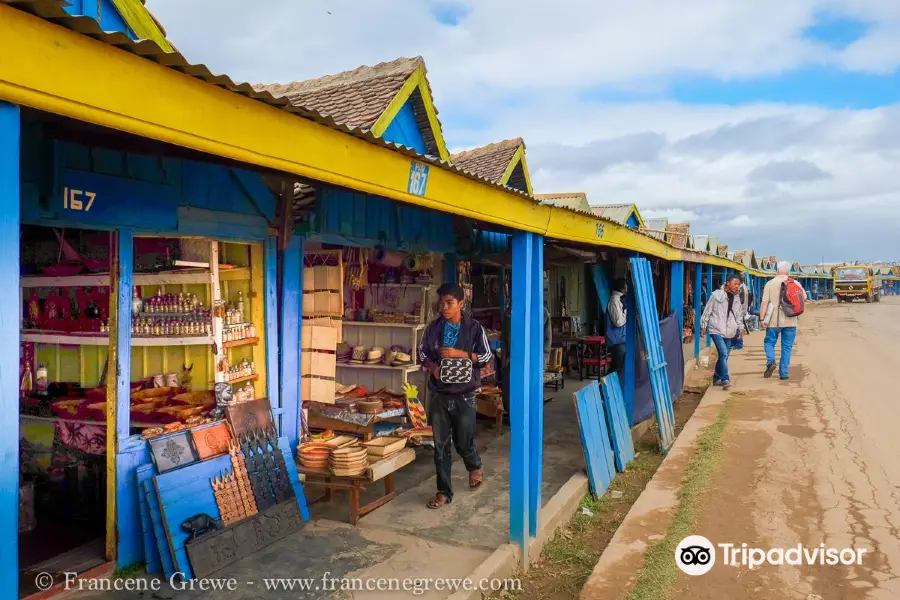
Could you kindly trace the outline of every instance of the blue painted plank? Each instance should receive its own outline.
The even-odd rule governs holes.
[[[695,320],[694,325],[694,355],[695,359],[699,359],[700,351],[700,321],[702,313],[701,298],[702,274],[702,264],[696,264],[694,268],[695,269],[694,280],[694,293],[693,297],[694,313]]]
[[[166,536],[162,515],[152,478],[145,481],[143,485],[143,493],[148,507],[153,535],[163,571],[167,577],[171,577],[176,571]]]
[[[529,476],[528,483],[529,497],[528,501],[529,531],[531,537],[535,537],[538,532],[540,511],[542,504],[541,492],[542,492],[544,388],[543,327],[544,318],[543,257],[543,236],[532,234],[532,268],[529,274],[531,278],[530,316],[529,325],[531,329],[530,339],[531,347],[529,376],[530,380],[528,439],[529,455],[528,460]]]
[[[131,340],[132,288],[134,261],[134,253],[133,236],[131,231],[123,229],[118,232],[118,261],[119,277],[117,299],[118,326],[117,331],[117,364],[113,366],[116,377],[117,404],[116,423],[116,431],[118,446],[121,450],[121,443],[130,436]]]
[[[285,436],[278,438],[278,445],[281,450],[285,460],[285,464],[289,478],[295,493],[302,518],[306,521],[310,521],[310,516],[307,501],[302,483],[299,478],[296,463],[292,451],[292,447]]]
[[[138,466],[136,470],[136,485],[138,490],[139,504],[141,518],[146,570],[150,574],[161,572],[163,568],[154,532],[150,506],[146,494],[145,482],[151,481],[155,471],[152,462]]]
[[[416,119],[411,99],[408,99],[404,104],[388,126],[382,136],[386,141],[404,146],[415,150],[421,154],[428,154],[422,132]]]
[[[638,307],[638,315],[647,356],[651,387],[658,424],[661,453],[666,454],[674,441],[674,418],[671,395],[666,368],[666,363],[662,344],[652,276],[649,260],[641,258],[630,258],[631,269],[635,290],[634,296]]]
[[[634,407],[635,403],[637,342],[637,321],[634,317],[636,310],[635,292],[633,290],[623,297],[626,314],[626,322],[625,335],[626,349],[625,362],[623,370],[624,377],[623,394],[626,410],[629,419],[634,425],[635,414]]]
[[[606,317],[605,317],[607,308],[611,294],[610,283],[603,264],[595,264],[590,267],[593,280],[598,299],[598,311],[600,320],[605,323]]]
[[[177,209],[179,198],[178,190],[174,187],[119,177],[69,169],[63,169],[60,175],[62,180],[56,184],[57,190],[53,197],[51,209],[56,217],[89,226],[146,227],[151,223],[154,230],[174,231],[177,227]]]
[[[710,297],[715,288],[713,286],[713,269],[712,265],[707,265],[707,303]],[[706,337],[706,347],[709,348],[711,344],[711,337],[708,331]],[[698,332],[699,335],[699,329]]]
[[[303,236],[293,235],[283,253],[282,260],[282,330],[281,391],[281,407],[284,411],[281,420],[279,434],[287,437],[292,448],[299,444],[300,426],[300,377],[301,367],[300,363],[303,289],[302,284],[303,246],[304,240]]]
[[[684,262],[680,261],[672,261],[671,266],[670,275],[671,279],[670,290],[670,309],[678,316],[680,329],[682,332],[684,328],[684,285],[685,281],[684,276]]]
[[[631,434],[630,421],[626,414],[620,384],[617,373],[612,373],[603,378],[600,388],[606,409],[610,427],[610,431],[617,469],[622,473],[634,459],[635,453]]]
[[[278,293],[277,268],[277,240],[273,235],[266,238],[264,249],[264,277],[265,299],[266,347],[267,381],[267,394],[273,409],[279,409],[282,405],[280,396],[279,331]]]
[[[531,387],[529,383],[529,367],[527,358],[530,354],[531,344],[531,303],[527,300],[532,297],[533,248],[532,233],[518,232],[512,235],[512,303],[510,353],[510,403],[511,438],[510,455],[510,540],[520,546],[522,564],[528,564],[529,514],[528,482],[529,478],[529,413]]]
[[[7,343],[0,345],[0,423],[3,433],[0,437],[0,454],[3,466],[0,470],[0,581],[5,581],[2,598],[18,599],[18,585],[19,443],[19,343],[19,320],[17,316],[21,314],[19,278],[19,209],[20,111],[17,106],[0,102],[0,244],[3,260],[0,264],[0,335]]]
[[[137,467],[152,460],[146,442],[138,438],[136,444],[134,438],[119,439],[119,451],[116,456],[117,514],[116,524],[117,530],[117,552],[116,559],[118,567],[122,567],[145,562],[145,557],[140,510],[140,501],[137,483]]]
[[[606,419],[597,381],[593,381],[573,395],[590,485],[592,491],[596,497],[600,497],[606,492],[616,473],[613,452],[607,428]]]

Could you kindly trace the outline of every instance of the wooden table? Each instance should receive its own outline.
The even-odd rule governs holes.
[[[356,434],[361,436],[363,441],[368,441],[374,438],[375,425],[386,420],[376,415],[367,425],[360,425],[329,417],[310,411],[308,415],[308,427],[313,429],[326,430],[330,429],[336,432]],[[388,420],[396,417],[387,417]]]
[[[407,448],[373,463],[361,475],[348,477],[344,476],[337,476],[327,470],[307,469],[298,463],[298,471],[305,476],[304,486],[325,487],[324,496],[312,502],[320,500],[331,501],[333,490],[347,490],[349,494],[349,522],[355,525],[361,517],[382,506],[396,497],[395,484],[395,472],[415,460],[415,451],[411,448]],[[384,479],[384,494],[377,499],[360,507],[360,493],[368,485]]]

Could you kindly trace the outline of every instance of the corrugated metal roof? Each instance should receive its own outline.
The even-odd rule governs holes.
[[[385,141],[366,130],[341,124],[334,119],[304,107],[294,106],[285,98],[277,98],[267,91],[257,91],[248,83],[237,83],[228,76],[213,74],[205,64],[192,64],[179,52],[167,52],[152,40],[133,41],[122,32],[103,32],[95,19],[82,16],[72,17],[61,7],[62,0],[0,0],[4,3],[106,44],[137,55],[199,80],[286,111],[334,130],[349,134],[375,145],[393,150],[415,159],[521,197],[532,198],[526,192],[505,186],[453,165],[434,156],[420,154],[412,149]]]
[[[584,192],[573,192],[571,193],[559,193],[535,194],[534,198],[545,204],[573,209],[591,214],[591,207]]]
[[[666,233],[668,225],[668,218],[658,218],[656,219],[649,219],[644,221],[644,225],[642,231],[651,237],[662,241],[666,241],[667,235]],[[645,229],[649,231],[643,231]]]
[[[698,235],[700,234],[691,236],[692,242],[692,246],[694,250],[702,252],[709,252],[709,235]]]
[[[592,205],[592,211],[595,215],[603,217],[624,226],[633,212],[637,212],[635,204],[610,204],[608,205]]]

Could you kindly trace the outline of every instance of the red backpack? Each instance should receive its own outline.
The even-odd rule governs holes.
[[[805,294],[802,288],[796,281],[791,278],[787,278],[781,285],[780,303],[783,313],[788,317],[796,317],[800,315],[804,312],[805,304]]]

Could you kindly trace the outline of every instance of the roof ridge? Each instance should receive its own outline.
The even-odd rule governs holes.
[[[518,137],[499,141],[474,148],[461,151],[451,155],[451,162],[456,159],[487,154],[520,146],[526,146],[523,137]]]
[[[282,83],[278,82],[253,84],[253,88],[257,90],[276,88],[284,88],[278,95],[283,95],[300,92],[304,93],[318,91],[329,88],[361,83],[382,77],[403,74],[411,74],[419,67],[425,68],[424,58],[420,56],[413,57],[400,57],[391,61],[386,61],[372,65],[361,65],[353,69],[309,79]]]
[[[561,192],[559,193],[554,193],[534,194],[534,197],[539,199],[562,198],[586,198],[587,195],[586,192]]]

